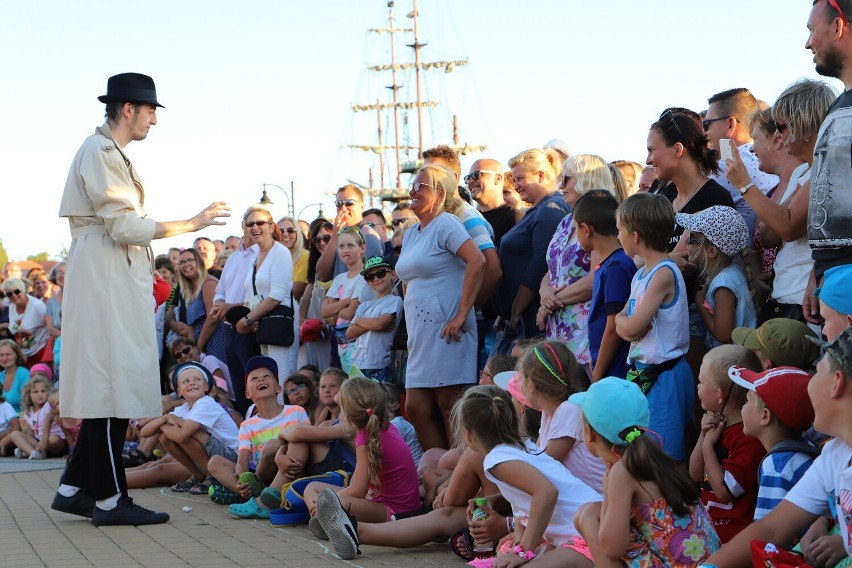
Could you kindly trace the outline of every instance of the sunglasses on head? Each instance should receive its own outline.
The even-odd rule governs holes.
[[[359,228],[355,226],[349,227],[342,227],[338,232],[338,236],[344,234],[351,234],[357,236],[363,243],[363,237],[361,232]]]
[[[181,350],[179,349],[174,351],[173,354],[175,358],[176,359],[189,354],[191,350],[191,346],[186,346]]]
[[[11,298],[14,296],[20,295],[22,290],[16,289],[9,292],[6,292],[5,295],[7,298]]]
[[[255,226],[262,227],[267,224],[271,224],[272,222],[271,221],[263,220],[259,220],[255,221],[249,221],[244,224],[248,227],[251,228]]]
[[[377,278],[384,278],[391,270],[383,268],[371,273],[364,275],[364,280],[367,282],[371,282]]]
[[[675,114],[670,110],[666,110],[662,116],[668,118],[674,126],[675,129],[680,139],[679,141],[685,140],[685,137],[675,117]]]
[[[327,234],[325,235],[319,236],[315,236],[313,239],[313,243],[318,246],[321,242],[327,244],[330,240],[331,239],[331,235]]]
[[[838,0],[828,0],[828,4],[834,8],[838,13],[840,18],[845,22],[847,21],[845,15],[839,5],[837,1]]]
[[[345,207],[343,206],[350,207],[354,205],[354,204],[358,203],[358,201],[351,199],[345,199],[343,200],[336,200],[335,203],[335,207],[339,209]]]
[[[465,175],[463,179],[465,183],[467,183],[472,180],[477,182],[483,174],[501,174],[502,172],[495,171],[489,170],[478,170]]]

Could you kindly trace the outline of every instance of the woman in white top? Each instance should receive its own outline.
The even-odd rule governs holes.
[[[727,161],[727,178],[742,194],[759,219],[762,242],[768,243],[773,235],[782,242],[774,264],[775,276],[769,301],[759,316],[758,324],[774,317],[790,317],[804,321],[801,308],[813,262],[807,236],[807,221],[810,183],[809,169],[813,161],[813,153],[820,126],[837,94],[830,85],[822,81],[800,80],[790,86],[779,96],[771,110],[771,119],[775,124],[764,130],[774,129],[770,141],[779,153],[785,151],[795,160],[804,165],[788,173],[786,186],[779,184],[777,191],[783,191],[779,204],[755,188],[740,157],[736,154]],[[783,179],[781,165],[764,164],[765,152],[758,154],[762,171],[778,174]],[[766,118],[758,118],[754,123],[752,135],[758,147],[765,136],[760,125]],[[788,161],[784,168],[788,171],[792,162]],[[779,171],[772,171],[772,167],[778,167]]]
[[[250,300],[248,305],[250,312],[243,318],[237,322],[236,329],[238,333],[258,332],[260,319],[280,305],[293,306],[294,312],[298,313],[298,304],[292,296],[293,274],[293,265],[291,253],[282,243],[283,239],[279,228],[273,221],[270,213],[262,207],[252,207],[247,210],[243,220],[253,243],[258,244],[259,250],[246,279],[245,286]],[[274,359],[278,365],[280,381],[283,387],[283,379],[296,372],[298,344],[298,330],[294,316],[294,340],[292,345],[287,347],[264,344],[260,345],[261,353]]]
[[[48,330],[44,320],[46,309],[45,303],[26,293],[27,286],[25,282],[18,278],[11,278],[2,283],[2,291],[9,300],[9,331],[21,348],[26,359],[26,367],[30,367],[34,364],[40,362],[49,337]]]

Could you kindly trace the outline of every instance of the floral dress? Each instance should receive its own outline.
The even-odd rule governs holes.
[[[590,254],[583,250],[576,238],[572,215],[568,214],[560,223],[548,247],[546,258],[548,267],[550,284],[553,288],[573,283],[589,274],[590,268]],[[580,364],[591,364],[587,331],[591,300],[569,305],[549,315],[546,324],[546,338],[562,341],[575,356]]]
[[[695,503],[689,516],[676,516],[663,497],[649,503],[633,504],[631,508],[630,524],[631,530],[631,543],[623,559],[629,568],[670,567],[693,567],[719,549],[721,542],[713,527],[712,522],[701,502]]]
[[[207,316],[206,308],[201,292],[199,295],[186,306],[186,323],[193,328],[195,341],[198,341]],[[224,363],[227,360],[225,350],[225,346],[227,338],[227,333],[223,322],[219,322],[205,345],[204,352],[217,358]]]

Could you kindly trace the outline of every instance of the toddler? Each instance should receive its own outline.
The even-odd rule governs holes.
[[[22,403],[23,413],[21,430],[12,432],[9,436],[9,441],[16,446],[14,453],[16,457],[22,458],[39,459],[63,455],[67,450],[64,433],[57,423],[47,422],[51,411],[48,402],[50,387],[50,382],[47,376],[37,371],[31,377],[24,387],[22,395]]]

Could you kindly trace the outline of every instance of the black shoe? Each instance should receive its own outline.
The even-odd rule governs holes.
[[[92,518],[95,506],[95,502],[84,489],[80,489],[72,497],[65,497],[57,492],[52,503],[51,508],[58,511],[88,518]]]
[[[111,510],[106,511],[95,506],[92,518],[93,525],[98,526],[131,525],[135,526],[140,525],[159,524],[167,522],[171,519],[168,514],[164,513],[151,511],[134,503],[130,497],[120,496],[117,506]]]

